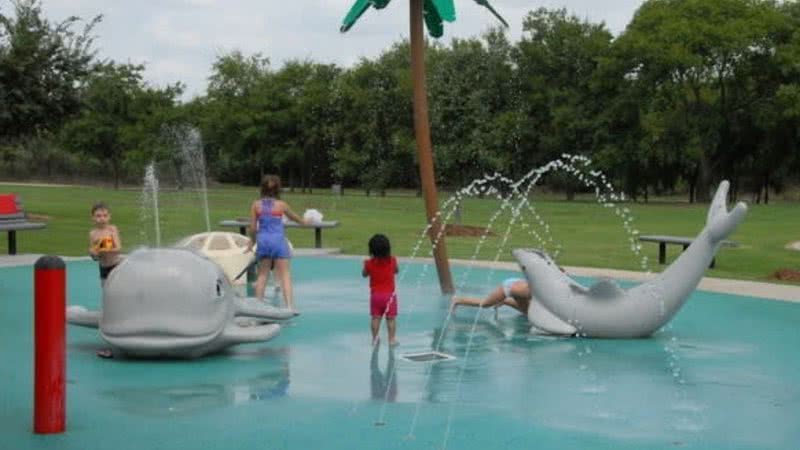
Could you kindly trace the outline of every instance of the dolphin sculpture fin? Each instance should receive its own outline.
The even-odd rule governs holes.
[[[594,283],[587,291],[587,292],[592,298],[605,299],[615,298],[624,294],[624,292],[615,281],[609,278],[603,278]]]
[[[557,317],[536,300],[532,298],[528,310],[528,319],[532,326],[530,330],[532,334],[571,335],[576,333],[576,328]]]
[[[98,328],[101,315],[101,311],[92,311],[80,305],[71,305],[66,308],[66,320],[69,324],[79,326],[90,328]]]
[[[585,294],[589,292],[589,289],[578,283],[573,280],[570,279],[570,281],[569,286],[573,294]]]

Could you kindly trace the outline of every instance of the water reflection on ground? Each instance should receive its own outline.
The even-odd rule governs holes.
[[[379,363],[380,344],[373,347],[370,363],[371,399],[391,402],[395,402],[397,398],[397,390],[398,379],[395,369],[395,351],[394,347],[390,347],[385,351],[388,353],[385,368],[381,370]]]
[[[256,401],[270,401],[286,396],[290,386],[289,356],[291,351],[286,347],[274,349],[270,348],[251,348],[228,352],[226,356],[234,359],[258,361],[262,367],[255,370],[256,375],[240,378],[224,373],[211,374],[206,381],[193,383],[182,380],[174,380],[170,383],[151,386],[119,387],[101,392],[101,396],[110,400],[113,406],[126,412],[145,415],[174,415],[187,414]]]

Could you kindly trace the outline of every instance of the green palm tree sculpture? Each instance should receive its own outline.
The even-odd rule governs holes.
[[[451,22],[455,21],[455,11],[454,0],[410,0],[410,38],[414,109],[414,124],[421,185],[425,202],[427,218],[431,226],[429,236],[434,246],[434,254],[441,290],[447,294],[454,292],[441,221],[437,220],[438,204],[431,145],[426,86],[425,79],[423,18],[431,36],[440,37],[443,33],[443,21]],[[379,9],[385,8],[391,0],[357,0],[343,20],[340,32],[347,32],[370,6]],[[507,27],[507,23],[489,4],[486,0],[473,0],[478,4],[487,8]]]
[[[430,35],[436,38],[441,37],[443,33],[443,21],[451,22],[455,21],[455,8],[453,0],[425,0],[423,6],[423,15]],[[377,9],[383,9],[389,4],[391,0],[357,0],[348,13],[343,21],[340,31],[345,32],[349,30],[366,10],[371,6]],[[486,0],[473,0],[478,4],[485,7],[508,28],[508,24]]]

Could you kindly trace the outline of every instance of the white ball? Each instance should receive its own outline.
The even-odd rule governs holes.
[[[315,209],[309,209],[304,212],[303,217],[306,223],[317,224],[322,222],[323,218],[322,213]]]

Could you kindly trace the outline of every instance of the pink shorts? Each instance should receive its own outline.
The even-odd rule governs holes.
[[[370,312],[372,317],[381,316],[385,315],[389,318],[395,318],[398,312],[397,299],[396,295],[393,293],[372,293],[370,300]]]

